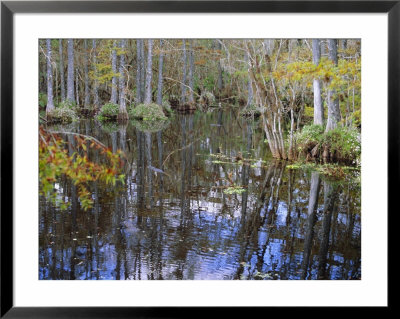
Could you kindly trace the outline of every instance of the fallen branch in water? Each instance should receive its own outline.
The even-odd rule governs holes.
[[[199,138],[198,138],[182,148],[175,150],[168,154],[164,161],[163,160],[162,167],[163,167],[166,162],[173,153],[180,151],[188,147],[194,143],[195,142],[201,139]]]

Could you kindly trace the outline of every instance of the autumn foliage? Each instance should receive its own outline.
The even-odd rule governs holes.
[[[66,142],[62,137],[60,133],[51,132],[40,126],[39,131],[39,194],[50,200],[56,205],[63,209],[67,208],[67,203],[63,202],[57,195],[57,190],[55,187],[55,183],[59,182],[59,178],[64,176],[70,180],[77,188],[80,204],[84,210],[89,209],[93,203],[89,189],[90,183],[96,181],[104,182],[105,184],[114,185],[118,181],[123,182],[125,176],[121,173],[123,164],[122,158],[123,154],[120,150],[114,153],[103,144],[92,137],[74,133],[61,133],[63,134],[72,134],[75,143]],[[89,159],[89,150],[97,152],[101,160],[94,162]]]

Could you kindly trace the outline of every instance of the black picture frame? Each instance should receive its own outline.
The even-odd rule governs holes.
[[[216,1],[1,1],[1,8],[1,280],[1,318],[121,318],[164,317],[168,318],[183,317],[190,317],[195,314],[202,315],[227,316],[226,308],[213,308],[193,309],[189,307],[181,308],[171,307],[167,308],[95,307],[38,307],[32,308],[14,307],[13,298],[13,165],[13,39],[13,18],[15,13],[119,13],[134,12],[138,13],[157,12],[179,13],[204,12],[210,13],[237,12],[254,13],[258,12],[273,13],[388,13],[388,164],[388,202],[389,212],[399,213],[398,196],[396,186],[399,180],[399,159],[400,129],[399,122],[400,97],[400,0],[392,1],[232,1]],[[236,314],[248,315],[248,308],[234,309]],[[306,311],[305,308],[290,307],[290,310],[297,313]],[[386,310],[390,309],[391,303],[389,298],[387,307],[380,308]],[[395,225],[389,221],[388,225]],[[392,219],[388,213],[388,218]]]

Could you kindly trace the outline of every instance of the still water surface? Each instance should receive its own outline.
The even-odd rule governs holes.
[[[114,150],[121,149],[125,152],[125,183],[112,188],[99,183],[91,185],[94,207],[85,213],[80,207],[75,187],[64,179],[55,185],[61,197],[71,205],[66,211],[61,211],[41,198],[39,210],[39,279],[117,279],[151,280],[202,279],[282,280],[295,279],[361,279],[361,225],[359,184],[347,180],[332,182],[315,172],[287,169],[284,164],[271,159],[259,124],[239,117],[234,109],[215,109],[208,113],[176,114],[163,129],[157,132],[143,132],[133,121],[126,125],[106,124],[90,121],[50,128],[93,136]],[[317,197],[316,211],[309,211],[311,192]],[[97,154],[92,152],[90,160],[97,160]]]

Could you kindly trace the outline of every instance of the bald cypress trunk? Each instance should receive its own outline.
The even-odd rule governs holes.
[[[46,115],[54,109],[53,92],[53,77],[52,72],[53,74],[51,60],[52,51],[51,44],[51,40],[47,38],[46,42],[47,46],[47,54],[46,58],[47,62],[47,100]]]
[[[68,60],[67,81],[67,100],[73,103],[75,103],[74,82],[74,46],[73,41],[72,39],[68,39]]]
[[[142,53],[141,49],[142,43],[143,40],[139,39],[137,41],[136,39],[137,51],[137,61],[136,88],[136,103],[139,104],[143,102],[142,95],[142,84],[142,73],[141,73],[143,61]]]
[[[153,40],[149,39],[148,42],[148,52],[147,59],[146,72],[146,76],[145,93],[144,104],[148,104],[152,103],[152,54]]]
[[[84,91],[84,107],[87,108],[88,108],[90,103],[89,84],[88,64],[88,60],[89,60],[88,56],[89,52],[88,51],[87,41],[85,38],[84,43]]]
[[[194,82],[193,78],[194,74],[194,59],[193,44],[193,40],[189,40],[189,64],[188,83],[190,88],[189,97],[188,96],[189,103],[193,104],[194,102],[194,97],[193,93],[194,87]]]
[[[120,56],[120,62],[119,71],[120,75],[119,80],[119,109],[118,120],[121,121],[126,121],[128,118],[128,114],[126,109],[125,92],[125,54],[126,53],[122,52]],[[123,52],[124,51],[126,46],[126,40],[121,40],[120,43],[120,47]]]
[[[183,65],[182,74],[181,93],[181,104],[184,104],[186,101],[186,76],[187,62],[186,45],[186,41],[184,38],[182,45],[182,59]]]
[[[221,64],[221,60],[219,57],[218,61],[218,83],[217,81],[218,95],[222,94],[221,93],[222,88],[223,90],[223,72]],[[222,48],[220,40],[216,40],[216,46],[218,51],[219,56],[221,55]]]
[[[340,120],[340,115],[339,100],[336,94],[336,90],[332,88],[329,88],[327,93],[328,105],[328,116],[326,128],[326,132],[327,132],[336,128],[337,124]],[[338,63],[337,50],[337,39],[329,39],[328,41],[329,59],[333,62],[336,67]]]
[[[321,92],[321,83],[319,79],[318,78],[314,78],[313,82],[314,96],[314,124],[321,125],[323,125],[324,120],[323,101],[322,103]],[[318,66],[320,62],[321,54],[321,52],[320,39],[313,39],[312,41],[313,61],[316,66]]]
[[[162,49],[164,48],[162,47],[163,43],[162,39],[160,39],[160,48],[159,61],[158,78],[157,97],[157,104],[162,105],[162,99],[163,81],[163,65],[164,55]]]
[[[145,101],[144,100],[145,92],[145,49],[144,40],[141,40],[141,49],[140,47],[141,53],[141,67],[140,71],[141,75],[141,86],[140,84],[141,90],[141,102]]]
[[[117,62],[116,45],[116,41],[113,42],[113,47],[111,55],[112,65],[112,70],[113,74],[112,81],[112,89],[110,102],[117,105]]]
[[[250,70],[251,66],[250,65],[250,61],[248,52],[246,50],[245,55],[245,57],[246,67],[248,71],[247,88],[248,97],[247,98],[247,103],[246,107],[249,107],[253,102],[253,89],[251,81]]]
[[[93,63],[94,75],[93,94],[94,98],[93,105],[94,103],[94,108],[97,109],[99,108],[99,98],[98,91],[97,72],[97,64],[96,41],[94,38],[92,42],[93,52]]]
[[[63,40],[61,39],[59,39],[59,60],[60,78],[61,96],[61,101],[64,101],[66,97],[65,86],[64,66],[63,51]]]

